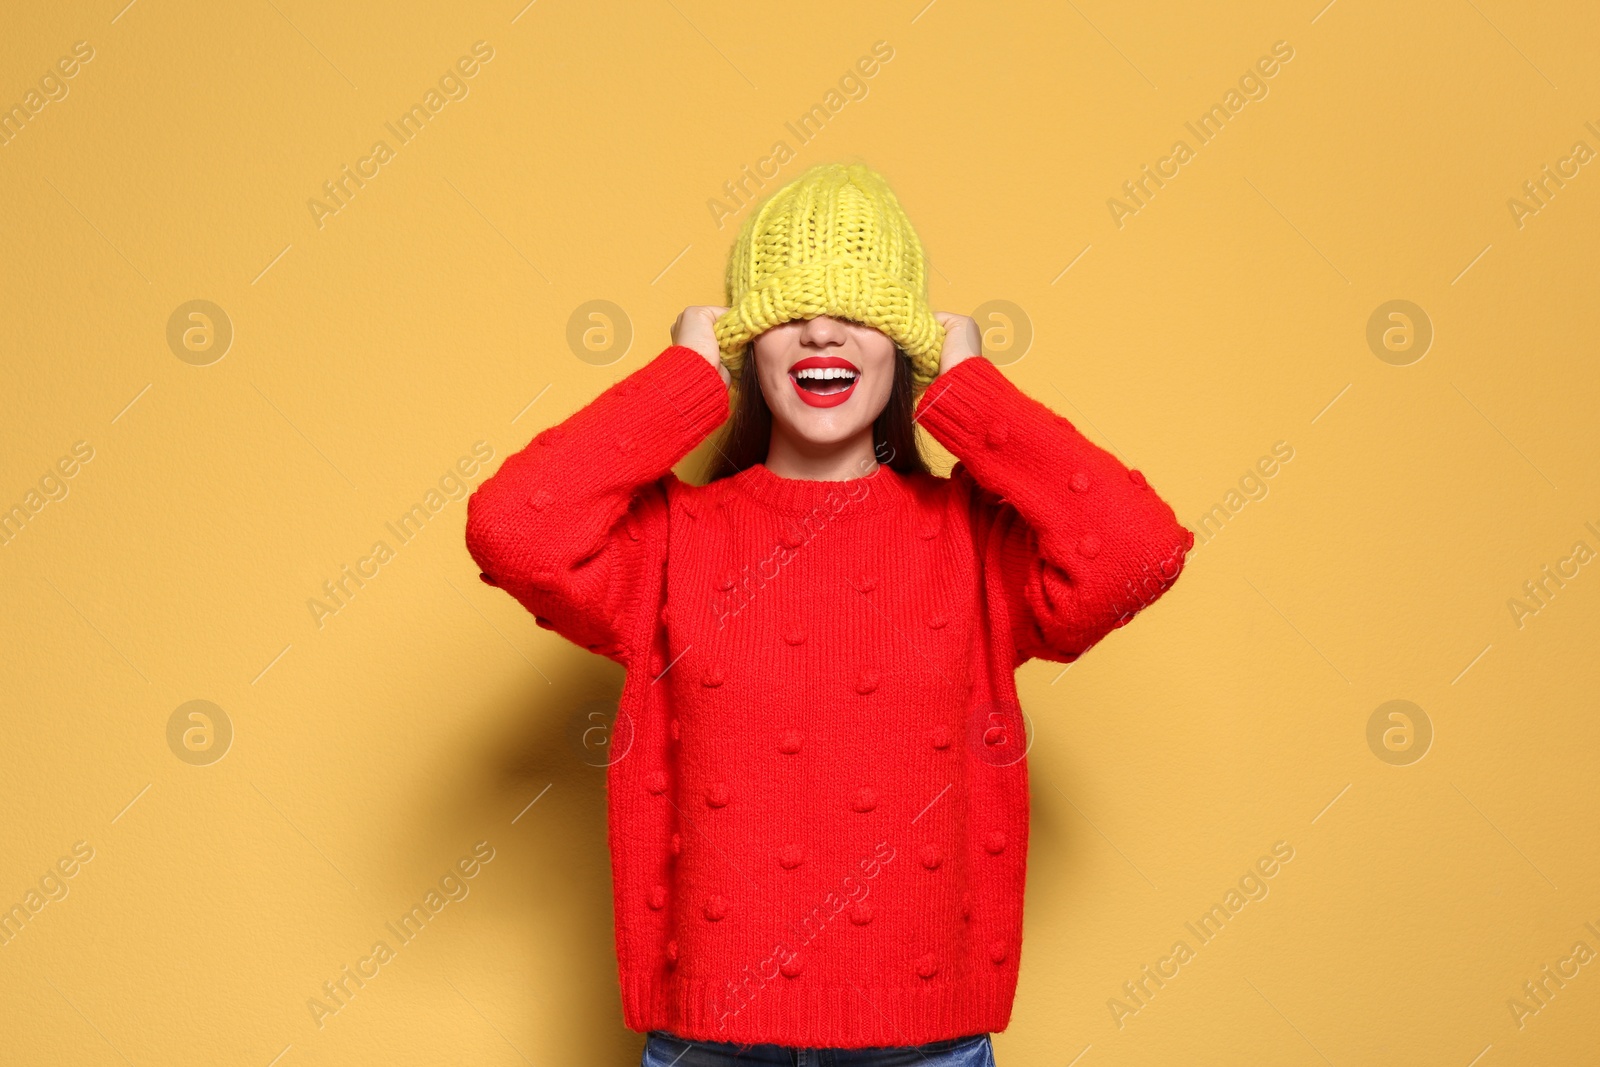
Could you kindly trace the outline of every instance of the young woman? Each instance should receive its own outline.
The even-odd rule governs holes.
[[[624,665],[627,675],[613,737],[627,749],[607,770],[615,929],[625,1024],[647,1034],[645,1067],[770,1063],[991,1065],[989,1034],[1007,1026],[1018,974],[1028,821],[1025,738],[1013,671],[1030,657],[1069,663],[1162,594],[1178,576],[1193,536],[1143,478],[1016,387],[982,354],[973,319],[929,311],[923,249],[888,185],[866,166],[825,164],[804,173],[747,216],[727,265],[728,307],[689,307],[677,318],[669,347],[507,460],[470,498],[466,542],[486,581],[516,597],[544,627]],[[680,480],[670,469],[728,418],[730,389],[734,410],[703,487]],[[958,459],[948,479],[930,474],[917,448],[918,423]]]

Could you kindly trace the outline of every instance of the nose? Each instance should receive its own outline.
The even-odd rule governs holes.
[[[844,344],[848,337],[848,333],[843,323],[830,316],[822,315],[805,320],[800,332],[800,339],[803,344],[810,347],[830,347]]]

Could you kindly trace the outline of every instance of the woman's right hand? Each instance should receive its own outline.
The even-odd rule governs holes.
[[[731,375],[721,361],[720,350],[714,331],[714,323],[729,308],[714,306],[691,306],[684,309],[672,325],[671,335],[673,344],[689,348],[697,352],[707,359],[718,372],[726,387],[731,385]]]

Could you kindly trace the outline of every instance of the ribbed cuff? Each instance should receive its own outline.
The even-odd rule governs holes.
[[[609,391],[628,400],[614,429],[616,448],[625,455],[633,453],[644,466],[640,473],[654,474],[669,468],[697,445],[727,418],[729,391],[718,372],[703,355],[685,346],[670,345],[651,361],[611,387]]]
[[[1099,527],[1138,527],[1165,532],[1167,507],[1148,488],[1142,476],[1129,471],[1114,455],[1087,438],[1069,420],[1019,389],[987,357],[973,356],[938,378],[918,404],[918,422],[956,457],[983,488],[1010,501],[1045,538],[1072,533],[1114,533]],[[1124,540],[1125,528],[1116,538]]]
[[[918,405],[919,422],[954,455],[982,488],[1011,504],[1038,534],[1038,550],[1058,565],[1078,573],[1080,590],[1088,588],[1082,577],[1098,569],[1112,586],[1123,582],[1141,568],[1162,566],[1192,543],[1192,534],[1177,523],[1171,508],[1151,487],[1141,472],[1127,468],[1114,454],[1091,441],[1067,419],[1020,390],[988,359],[976,355],[938,378]]]
[[[975,354],[938,376],[918,400],[915,410],[915,420],[957,457],[964,457],[985,446],[994,447],[1005,443],[1017,415],[1034,415],[1027,407],[1038,403],[1021,393],[987,357]],[[1018,399],[1029,402],[1019,406]]]

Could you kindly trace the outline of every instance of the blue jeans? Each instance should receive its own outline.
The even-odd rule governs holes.
[[[793,1048],[771,1044],[742,1045],[731,1043],[687,1040],[661,1030],[649,1031],[640,1067],[768,1067],[775,1064],[784,1067],[995,1067],[989,1034],[938,1041],[918,1046],[861,1048],[857,1049]]]

